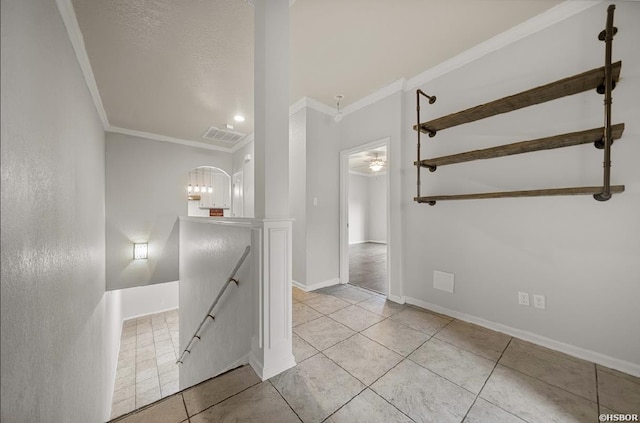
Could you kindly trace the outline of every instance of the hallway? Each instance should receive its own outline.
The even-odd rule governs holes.
[[[293,350],[298,365],[262,383],[249,366],[244,366],[186,390],[118,421],[124,423],[147,422],[169,423],[192,422],[345,422],[363,421],[398,422],[559,422],[597,422],[599,413],[633,413],[640,402],[640,379],[465,322],[418,308],[389,302],[384,298],[348,285],[340,285],[313,292],[305,292],[293,287]]]
[[[353,244],[349,245],[349,283],[367,289],[383,294],[387,294],[387,244],[367,242],[365,243]]]

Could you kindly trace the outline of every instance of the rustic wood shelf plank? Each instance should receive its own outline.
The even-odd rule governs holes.
[[[564,134],[494,147],[434,158],[421,160],[421,166],[431,168],[441,166],[483,159],[487,159],[519,154],[536,151],[554,149],[596,142],[603,140],[604,127],[601,127],[588,130]],[[612,126],[612,140],[621,138],[625,125],[623,123]]]
[[[413,199],[420,203],[429,203],[438,201],[451,200],[485,199],[502,198],[525,197],[572,195],[591,195],[601,193],[603,189],[600,185],[595,187],[579,187],[518,191],[512,191],[468,194],[452,195],[446,195],[426,196]],[[611,187],[611,193],[614,194],[622,193],[625,189],[624,185],[615,185]]]
[[[605,76],[605,67],[601,67],[513,95],[506,97],[459,112],[441,117],[431,121],[419,124],[422,133],[434,134],[440,130],[475,121],[529,106],[542,103],[563,97],[594,89],[603,84]],[[612,81],[617,82],[619,78],[621,67],[621,61],[612,64]],[[414,125],[414,130],[418,130],[418,125]]]

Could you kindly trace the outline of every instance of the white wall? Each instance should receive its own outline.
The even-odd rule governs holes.
[[[106,267],[107,289],[111,290],[178,280],[178,216],[187,216],[186,188],[188,172],[197,166],[215,166],[231,174],[232,164],[232,154],[186,146],[115,133],[106,134]],[[132,256],[133,241],[147,241],[149,245],[149,259],[133,261]]]
[[[302,285],[306,285],[307,281],[307,189],[307,160],[306,156],[307,148],[307,140],[306,136],[307,130],[307,112],[305,108],[290,116],[289,129],[289,199],[290,217],[294,219],[292,225],[292,243],[293,247],[292,256],[292,264],[293,280]]]
[[[251,135],[251,141],[246,145],[233,153],[233,170],[232,175],[240,171],[243,172],[243,217],[254,217],[254,188],[255,184],[254,179],[254,146],[253,135]],[[250,155],[250,161],[245,161],[246,155]]]
[[[31,0],[4,0],[0,3],[1,25],[1,213],[1,421],[6,422],[103,422],[108,415],[112,390],[114,363],[112,338],[117,329],[111,325],[107,314],[117,308],[117,303],[110,302],[105,295],[105,224],[104,133],[55,1]]]
[[[625,134],[612,148],[612,183],[626,185],[626,191],[601,204],[588,196],[531,198],[441,202],[433,207],[411,201],[415,191],[415,134],[411,129],[414,123],[415,93],[407,92],[404,99],[403,140],[403,193],[405,256],[404,296],[556,341],[603,356],[588,356],[628,371],[640,372],[640,337],[636,336],[640,321],[636,303],[640,293],[640,171],[637,162],[640,152],[640,56],[636,47],[640,36],[640,3],[617,2],[615,24],[620,30],[614,41],[614,60],[622,60],[622,79],[613,93],[613,121],[626,123]],[[421,89],[438,97],[436,104],[422,106],[425,120],[489,101],[603,65],[604,45],[596,36],[604,26],[607,6],[605,2],[425,84]],[[442,167],[434,173],[423,172],[422,195],[596,185],[602,184],[602,152],[589,145]],[[444,131],[432,138],[424,137],[423,158],[436,156],[601,126],[603,119],[602,96],[592,91]],[[434,269],[455,273],[455,295],[431,288]],[[517,291],[546,295],[547,310],[517,306]]]
[[[179,308],[179,281],[170,282],[130,288],[120,290],[110,291],[112,293],[118,293],[121,298],[121,321],[137,317]]]
[[[349,211],[349,244],[361,243],[369,241],[369,192],[368,183],[369,177],[350,173],[349,176],[349,197],[348,201]]]
[[[234,227],[228,224],[213,224],[209,218],[182,218],[180,222],[180,271],[181,279],[179,283],[180,323],[180,344],[181,352],[187,345],[218,293],[221,289],[247,246],[252,244],[250,229]],[[251,338],[253,330],[253,316],[259,311],[252,308],[252,292],[254,288],[251,277],[250,256],[244,263],[237,274],[238,285],[231,284],[214,310],[215,321],[208,320],[207,324],[201,333],[201,340],[195,342],[180,369],[180,389],[184,389],[236,366],[248,363],[248,356],[251,349]]]
[[[386,174],[362,175],[349,173],[349,244],[368,242],[387,243],[387,185]]]
[[[376,174],[367,178],[367,186],[368,202],[367,206],[368,214],[368,241],[372,242],[383,243],[387,243],[387,181],[386,174]]]
[[[307,109],[306,128],[306,192],[307,272],[306,282],[308,286],[330,283],[338,283],[339,279],[339,163],[338,157],[339,135],[338,125],[333,121],[332,117],[312,109]],[[317,205],[313,202],[317,198]]]

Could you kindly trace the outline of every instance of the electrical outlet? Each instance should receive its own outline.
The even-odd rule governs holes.
[[[518,303],[521,305],[528,306],[530,305],[529,298],[529,294],[524,292],[518,292]]]
[[[534,307],[541,309],[545,309],[546,307],[546,302],[545,297],[544,295],[534,294],[533,297],[534,303]]]

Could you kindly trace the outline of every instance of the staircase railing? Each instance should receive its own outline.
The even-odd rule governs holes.
[[[237,272],[250,252],[250,246],[247,246],[239,260],[228,278],[214,300],[203,319],[191,338],[181,355],[175,364],[182,364],[186,353],[190,353],[194,342],[201,339],[201,331],[210,317],[213,322],[215,319],[215,315],[213,314],[213,310],[232,281],[238,286],[238,281],[234,278]]]

